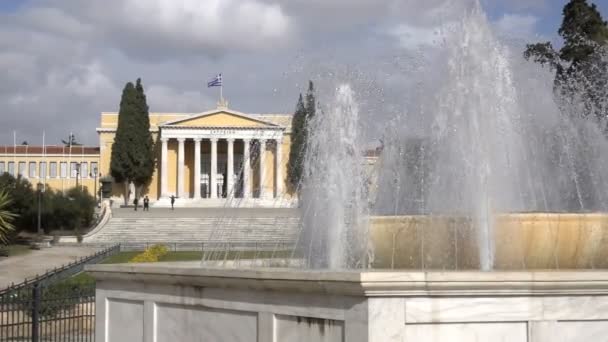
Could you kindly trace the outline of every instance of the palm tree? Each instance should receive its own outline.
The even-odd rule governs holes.
[[[10,232],[14,230],[13,221],[16,217],[16,214],[7,209],[12,201],[9,197],[8,193],[4,191],[0,191],[0,243],[8,243],[8,236]]]

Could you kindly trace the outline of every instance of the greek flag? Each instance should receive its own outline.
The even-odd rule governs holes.
[[[218,74],[212,81],[208,82],[208,87],[215,87],[222,86],[222,74]]]

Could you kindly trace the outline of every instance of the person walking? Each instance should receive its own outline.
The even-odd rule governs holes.
[[[144,207],[143,208],[144,211],[149,211],[149,199],[147,195],[144,198],[143,203]]]
[[[170,198],[171,200],[171,209],[174,210],[174,205],[176,197],[173,195],[172,194]]]
[[[134,211],[137,211],[138,205],[138,199],[139,198],[135,197],[133,202],[134,204]]]

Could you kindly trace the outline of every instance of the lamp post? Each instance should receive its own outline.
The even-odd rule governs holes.
[[[37,182],[38,202],[37,223],[37,231],[38,235],[43,235],[43,233],[41,225],[41,214],[42,206],[41,208],[42,200],[42,195],[44,192],[44,184],[39,182],[38,184]]]
[[[76,163],[76,188],[80,187],[79,186],[79,179],[80,173],[81,163],[77,162],[79,163]]]
[[[98,170],[95,166],[92,170],[92,172],[89,176],[94,178],[94,195],[96,207],[98,205],[97,192],[97,184]],[[99,176],[101,176],[100,173]]]

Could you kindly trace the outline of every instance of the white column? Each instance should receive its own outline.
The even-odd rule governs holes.
[[[227,139],[227,184],[227,197],[234,197],[233,191],[234,177],[234,155],[233,157],[234,151],[234,139],[230,138],[231,139]]]
[[[217,143],[219,139],[215,138],[210,139],[211,143],[211,162],[210,179],[211,187],[210,198],[214,199],[218,197],[217,190]]]
[[[250,141],[249,139],[243,140],[244,144],[243,161],[243,198],[251,198],[250,183]]]
[[[184,146],[185,138],[178,138],[178,159],[177,192],[177,197],[185,198],[184,185],[185,158],[184,153]]]
[[[266,176],[265,163],[266,141],[265,139],[260,139],[259,142],[259,167],[260,165],[259,172],[259,198],[265,198],[266,195],[265,188],[264,184]]]
[[[197,138],[193,140],[195,144],[194,153],[195,153],[194,160],[195,165],[194,166],[194,175],[193,179],[194,185],[194,199],[200,199],[201,197],[200,187],[201,181],[200,177],[201,173],[201,138]]]
[[[283,190],[283,185],[284,181],[282,173],[282,139],[276,139],[275,158],[275,176],[276,180],[275,191],[275,197],[281,197]]]
[[[162,147],[161,148],[161,197],[168,197],[168,167],[167,168],[168,162],[168,138],[161,138]]]

